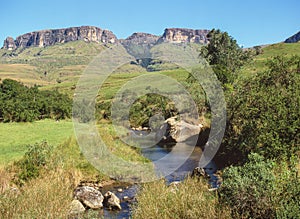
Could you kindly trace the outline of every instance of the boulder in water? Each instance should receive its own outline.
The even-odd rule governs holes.
[[[193,137],[198,138],[200,132],[203,126],[203,125],[199,124],[197,125],[191,124],[183,120],[181,120],[177,121],[177,117],[172,117],[167,119],[157,132],[156,138],[159,139],[157,140],[162,139],[163,142],[184,142],[188,140]],[[195,139],[196,143],[197,139]]]
[[[120,199],[113,193],[109,191],[105,193],[104,198],[105,196],[104,202],[107,208],[109,208],[111,210],[117,209],[121,210],[122,209],[120,205]]]
[[[74,192],[74,197],[88,207],[92,209],[98,209],[103,207],[103,202],[104,198],[100,191],[92,187],[88,186],[80,186],[76,188]]]

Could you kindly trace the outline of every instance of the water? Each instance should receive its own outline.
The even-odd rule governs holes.
[[[121,202],[120,204],[122,208],[122,210],[111,211],[106,209],[103,210],[103,214],[102,214],[104,218],[119,219],[125,219],[129,218],[131,212],[130,204],[131,204],[136,201],[135,200],[135,194],[137,193],[138,189],[139,186],[135,184],[133,185],[126,184],[122,183],[118,183],[107,186],[106,186],[101,189],[101,193],[104,194],[108,191],[110,191],[117,195]],[[119,192],[118,189],[122,189],[122,192]],[[124,197],[125,198],[127,199],[125,201]]]
[[[142,150],[142,154],[149,159],[153,161],[157,161],[166,156],[166,155],[170,155],[171,158],[165,159],[163,163],[158,163],[160,166],[156,170],[158,175],[162,174],[160,173],[173,172],[164,176],[168,184],[174,181],[180,181],[184,179],[194,168],[198,166],[201,153],[201,149],[198,147],[193,148],[189,145],[181,143],[177,143],[172,149],[167,148],[163,148],[157,145],[150,148],[144,149]]]
[[[156,164],[156,170],[158,175],[164,174],[166,180],[168,184],[174,181],[179,181],[183,180],[186,176],[192,172],[195,167],[199,166],[199,160],[201,156],[202,152],[201,147],[193,147],[187,144],[182,143],[178,143],[171,148],[169,147],[165,148],[157,145],[150,147],[142,149],[142,154]],[[103,212],[104,218],[115,218],[117,219],[130,218],[130,204],[134,202],[134,197],[138,190],[139,186],[135,184],[136,185],[128,185],[119,183],[103,188],[101,192],[104,194],[108,190],[113,192],[120,198],[122,210],[120,211],[114,211],[104,210]],[[212,161],[204,168],[207,174],[210,175],[210,179],[209,184],[214,188],[218,187],[218,178],[213,174],[216,172],[217,168],[214,162]],[[129,197],[129,201],[124,201],[125,196]],[[118,188],[122,188],[123,192],[118,192]],[[163,173],[167,173],[171,171],[171,173],[167,175]],[[167,159],[163,159],[167,156],[170,157]],[[163,162],[159,161],[163,160]]]

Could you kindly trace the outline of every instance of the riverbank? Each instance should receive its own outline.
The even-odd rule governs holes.
[[[30,142],[26,142],[30,147],[25,146],[18,157],[12,160],[2,162],[7,164],[0,168],[1,175],[0,182],[0,202],[1,206],[0,213],[0,218],[45,218],[45,216],[51,218],[67,218],[69,213],[69,207],[73,198],[73,191],[81,181],[94,181],[101,182],[105,188],[112,185],[116,185],[123,188],[123,185],[118,184],[115,180],[111,180],[109,176],[103,174],[96,169],[85,159],[78,146],[74,136],[68,136],[67,133],[71,133],[72,127],[65,122],[45,121],[47,123],[53,122],[54,125],[65,125],[66,132],[63,142],[42,149],[42,145],[46,145],[50,144],[40,139],[42,134],[38,128],[40,123],[38,123],[9,124],[15,128],[27,126],[27,132],[35,130],[33,135]],[[148,160],[141,155],[139,151],[126,145],[115,137],[114,129],[111,124],[103,124],[98,126],[99,132],[103,133],[102,138],[107,144],[107,146],[115,155],[133,162],[148,162]],[[56,134],[54,132],[61,129],[48,129],[47,135],[51,136]],[[22,135],[25,133],[14,132],[14,136]],[[99,212],[90,212],[87,214],[96,214],[102,217]],[[8,145],[7,148],[14,152],[14,147]],[[15,138],[21,142],[21,136]],[[32,138],[38,135],[36,139]],[[125,192],[119,195],[126,194]]]

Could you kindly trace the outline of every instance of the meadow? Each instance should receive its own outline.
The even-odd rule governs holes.
[[[30,123],[1,123],[0,126],[0,166],[3,166],[21,158],[24,154],[27,149],[27,145],[33,144],[37,142],[46,141],[52,145],[57,145],[61,143],[73,135],[73,125],[71,120],[65,120],[57,121],[48,119],[46,120],[37,121]]]

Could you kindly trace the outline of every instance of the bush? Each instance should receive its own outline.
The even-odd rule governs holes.
[[[38,88],[38,86],[28,87],[17,81],[9,79],[4,79],[0,85],[0,121],[9,122],[32,122],[32,121],[46,118],[61,119],[69,118],[71,116],[71,112],[72,100],[66,95],[62,94],[55,90],[53,91],[46,90],[41,92]]]
[[[280,167],[275,170],[276,178],[276,185],[274,205],[277,205],[276,212],[276,218],[300,218],[300,182],[299,171],[296,167],[297,163],[299,166],[299,160],[291,158],[291,162],[281,162]]]
[[[300,96],[300,57],[294,57],[290,58],[284,57],[276,57],[267,64],[269,69],[265,72],[258,73],[254,78],[243,81],[238,84],[227,102],[228,122],[228,126],[225,133],[224,141],[218,155],[227,157],[233,163],[244,162],[251,151],[262,155],[267,158],[279,158],[290,157],[295,153],[300,150],[300,134],[299,130],[300,124],[299,110]]]
[[[249,161],[244,166],[230,167],[224,170],[223,177],[223,183],[220,190],[220,201],[229,205],[232,210],[232,214],[236,219],[239,215],[241,218],[274,218],[275,214],[272,203],[272,192],[274,188],[275,177],[272,172],[273,162],[265,162],[262,156],[255,154],[249,155]]]
[[[278,164],[271,160],[266,160],[260,155],[253,153],[248,156],[248,162],[241,166],[232,166],[225,169],[223,175],[223,183],[219,191],[220,193],[220,202],[230,207],[234,218],[299,218],[300,214],[299,203],[300,205],[300,180],[297,175],[297,171],[293,162],[281,162]]]
[[[50,157],[52,150],[52,146],[51,146],[46,142],[40,142],[42,143],[37,143],[33,145],[29,145],[28,147],[28,151],[27,151],[22,159],[16,162],[16,165],[19,170],[17,174],[16,183],[20,185],[22,185],[27,181],[33,178],[37,178],[39,176],[41,167],[45,166],[47,163]]]
[[[159,114],[165,118],[168,118],[178,114],[175,107],[173,102],[167,98],[163,96],[156,94],[148,94],[141,97],[133,103],[130,109],[129,116],[130,116],[129,120],[131,125],[134,127],[143,126],[149,126],[149,119],[153,116],[157,114]]]

